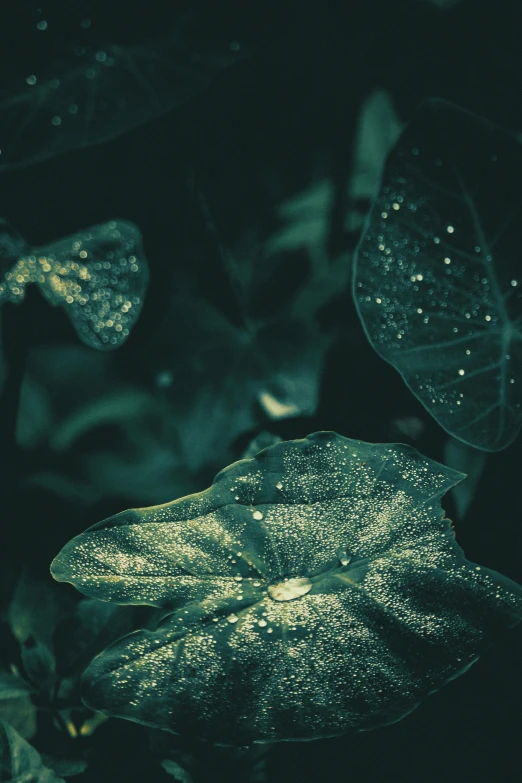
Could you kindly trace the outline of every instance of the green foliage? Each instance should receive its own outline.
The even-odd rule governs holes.
[[[32,687],[17,674],[0,671],[0,719],[8,723],[25,739],[29,739],[36,733],[36,710],[31,700]]]
[[[96,35],[83,34],[84,43],[76,46],[69,44],[69,51],[60,60],[53,51],[53,63],[40,74],[31,74],[18,81],[0,102],[0,123],[4,129],[1,170],[24,167],[55,155],[104,142],[176,109],[205,90],[221,72],[250,54],[244,47],[241,51],[231,48],[230,41],[198,39],[198,29],[188,13],[176,28],[154,38],[125,46],[99,41]],[[199,56],[193,56],[195,47]]]
[[[63,778],[57,776],[52,770],[45,766],[39,753],[8,724],[0,721],[0,780],[4,783],[64,783]]]
[[[517,249],[519,241],[520,178],[522,174],[522,148],[510,134],[480,118],[441,100],[428,100],[418,109],[387,162],[381,191],[372,208],[367,229],[360,245],[354,276],[354,298],[367,335],[376,352],[398,370],[413,393],[446,431],[475,448],[496,452],[512,443],[522,426],[522,280]]]
[[[94,526],[67,544],[52,564],[52,572],[57,581],[69,581],[85,594],[120,604],[147,604],[172,610],[154,631],[138,631],[116,642],[91,662],[84,676],[84,699],[95,709],[138,722],[223,743],[238,744],[331,736],[352,727],[367,729],[400,720],[426,696],[469,668],[493,634],[522,620],[522,588],[509,579],[467,562],[437,501],[464,476],[423,457],[412,447],[367,444],[330,433],[317,433],[304,440],[279,443],[220,472],[209,490],[164,505],[124,512]]]

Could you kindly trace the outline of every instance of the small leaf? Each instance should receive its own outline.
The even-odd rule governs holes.
[[[430,694],[468,669],[496,634],[522,620],[522,588],[510,579],[466,561],[439,504],[440,498],[464,476],[424,457],[410,446],[362,443],[331,433],[315,433],[304,440],[279,443],[222,471],[208,490],[161,506],[127,511],[98,524],[67,544],[51,566],[55,579],[70,582],[87,595],[122,604],[146,604],[171,610],[155,631],[139,630],[117,641],[92,661],[84,676],[84,699],[94,710],[216,742],[243,745],[289,739],[312,739],[340,734],[351,728],[368,729],[400,720]]]
[[[177,781],[180,783],[193,783],[193,779],[191,775],[185,770],[177,763],[177,762],[167,759],[160,762],[163,769]]]
[[[54,654],[52,650],[48,645],[37,639],[31,637],[21,644],[21,657],[23,666],[28,678],[36,685],[43,689],[49,688],[54,682],[56,678],[56,662]]]
[[[0,780],[4,783],[64,783],[63,779],[57,775],[43,764],[40,754],[27,742],[7,723],[0,721]]]
[[[182,381],[162,390],[175,422],[173,437],[181,466],[192,472],[215,463],[216,453],[222,453],[237,436],[265,422],[289,417],[313,415],[317,407],[323,363],[331,340],[313,320],[282,317],[254,326],[252,330],[235,326],[205,301],[186,297],[174,299],[164,331],[167,336],[162,351]]]
[[[53,763],[49,763],[50,759],[46,759],[47,765],[51,767],[56,774],[64,778],[73,777],[79,775],[87,769],[88,765],[86,761],[82,759],[59,758],[51,761]]]
[[[379,355],[399,370],[406,384],[444,429],[467,444],[491,452],[508,447],[522,427],[522,277],[519,257],[522,160],[522,146],[510,135],[482,118],[439,100],[427,100],[419,107],[387,162],[381,191],[372,209],[367,229],[359,247],[354,273],[354,299],[368,339]]]
[[[50,304],[64,308],[81,340],[91,347],[103,350],[111,350],[120,346],[127,338],[141,311],[148,282],[148,265],[143,251],[141,235],[137,227],[128,221],[114,221],[94,226],[40,248],[33,248],[19,258],[0,284],[0,301],[19,303],[24,299],[26,284],[36,283]]]
[[[56,590],[52,580],[45,581],[34,577],[27,568],[23,570],[16,584],[8,610],[8,619],[14,636],[22,644],[31,639],[37,639],[50,646],[52,645],[52,637],[57,626],[59,619],[63,616],[70,602],[63,594]]]

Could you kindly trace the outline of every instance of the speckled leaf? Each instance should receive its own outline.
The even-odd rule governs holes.
[[[493,634],[522,619],[522,588],[498,574],[467,562],[439,505],[440,497],[464,476],[424,457],[411,446],[361,443],[330,433],[317,433],[304,440],[279,443],[222,471],[208,490],[161,506],[123,512],[93,527],[67,544],[51,566],[54,577],[109,602],[149,604],[174,610],[155,631],[139,631],[122,638],[94,659],[86,672],[84,698],[94,709],[177,732],[190,732],[205,739],[239,744],[288,739],[309,739],[341,733],[350,728],[366,729],[399,720],[429,694],[470,667]]]
[[[95,709],[135,721],[219,742],[238,744],[289,739],[310,739],[342,733],[350,728],[367,729],[399,720],[429,694],[469,668],[495,633],[522,620],[522,588],[499,574],[467,562],[439,505],[440,497],[464,476],[424,457],[410,446],[356,442],[332,433],[315,433],[304,440],[279,443],[222,471],[208,490],[161,506],[124,512],[98,524],[67,544],[51,566],[56,580],[72,582],[79,590],[107,601],[148,604],[173,610],[155,631],[139,631],[122,638],[94,659],[84,675],[84,699]]]
[[[7,723],[0,721],[0,782],[5,783],[64,783],[63,779],[59,777],[50,769],[45,766],[39,753]]]
[[[51,304],[65,309],[80,339],[89,346],[103,350],[111,350],[118,347],[126,340],[140,313],[148,281],[148,265],[143,251],[141,235],[138,228],[128,221],[114,220],[107,223],[94,226],[40,248],[28,248],[5,274],[0,284],[0,301],[21,302],[25,296],[26,285],[36,283]]]
[[[519,254],[522,163],[522,146],[501,129],[476,116],[438,99],[422,103],[387,161],[382,188],[372,210],[366,232],[359,246],[354,276],[354,297],[365,331],[376,352],[398,370],[411,390],[447,432],[474,447],[493,452],[509,446],[522,428],[522,280]]]

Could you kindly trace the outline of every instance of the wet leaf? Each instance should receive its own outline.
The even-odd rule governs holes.
[[[35,282],[50,304],[63,307],[82,341],[93,348],[109,351],[120,346],[127,338],[140,313],[148,281],[148,267],[142,246],[141,234],[136,226],[129,221],[114,221],[94,226],[39,248],[29,248],[4,275],[0,287],[0,303],[7,301],[19,304],[24,299],[26,286]]]
[[[522,281],[519,256],[522,161],[522,146],[510,135],[491,123],[441,100],[427,100],[418,110],[387,161],[381,192],[372,209],[366,233],[360,243],[354,276],[354,298],[366,333],[376,352],[399,371],[409,388],[444,429],[467,444],[490,452],[508,447],[522,428]]]
[[[64,783],[62,778],[58,777],[52,770],[44,766],[40,754],[7,723],[0,721],[0,780],[4,783]]]
[[[175,30],[152,39],[127,46],[111,44],[75,47],[75,53],[59,61],[51,50],[50,56],[54,61],[45,73],[32,74],[13,85],[0,102],[0,124],[3,128],[0,170],[19,168],[71,150],[105,142],[179,107],[206,89],[220,72],[247,56],[246,50],[231,49],[228,40],[210,47],[208,43],[190,41],[183,30]]]
[[[87,595],[122,604],[147,604],[172,610],[155,631],[138,631],[119,640],[94,659],[84,675],[84,700],[95,710],[180,733],[193,734],[203,739],[239,745],[288,739],[311,739],[343,733],[350,728],[367,729],[398,721],[432,692],[468,669],[498,632],[522,620],[522,588],[504,576],[466,561],[440,506],[440,498],[464,476],[424,457],[411,446],[357,442],[332,433],[317,433],[305,439],[277,444],[222,471],[208,490],[161,506],[127,511],[98,524],[69,542],[51,565],[55,579],[70,582]]]

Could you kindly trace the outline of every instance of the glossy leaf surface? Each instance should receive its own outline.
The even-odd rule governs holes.
[[[142,245],[141,234],[135,225],[127,221],[116,220],[93,226],[40,248],[27,248],[12,267],[6,271],[0,284],[0,301],[21,302],[25,296],[26,285],[36,283],[50,304],[64,308],[81,340],[91,347],[103,350],[111,350],[118,347],[126,340],[140,313],[148,281],[148,267]]]
[[[368,337],[378,354],[398,370],[413,393],[447,432],[472,446],[488,451],[502,450],[514,440],[522,426],[522,279],[519,253],[522,163],[522,146],[504,131],[479,117],[438,99],[422,103],[388,159],[381,189],[359,248],[354,275],[354,299]]]
[[[124,512],[94,526],[67,544],[51,566],[54,577],[104,601],[148,604],[173,610],[155,631],[138,631],[119,640],[94,659],[84,675],[84,699],[95,709],[168,730],[231,744],[324,737],[342,733],[350,728],[367,729],[400,720],[426,696],[469,668],[495,633],[522,620],[522,587],[498,574],[466,561],[438,501],[463,475],[429,460],[409,446],[362,443],[331,433],[315,433],[304,440],[279,443],[220,472],[209,490],[164,505]]]

